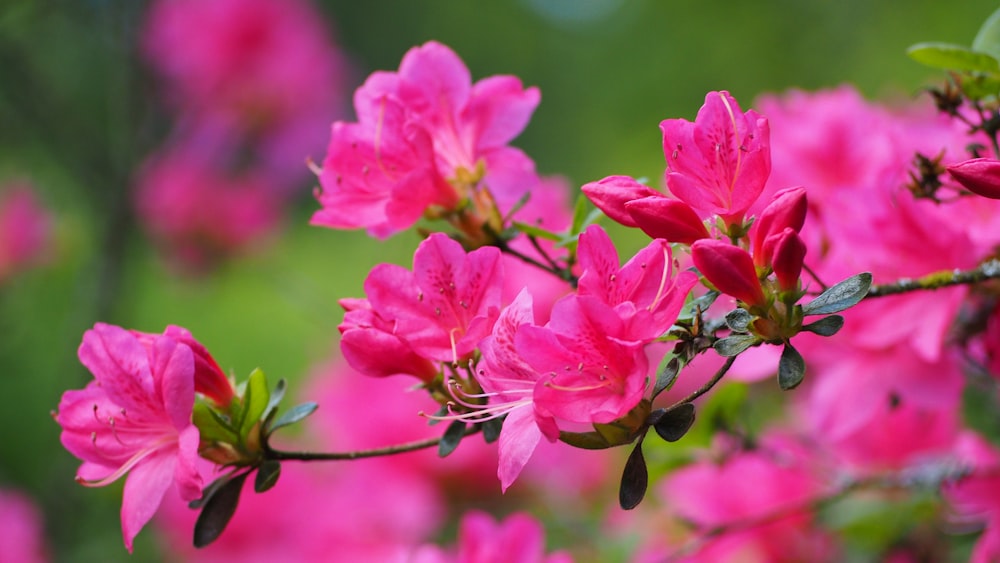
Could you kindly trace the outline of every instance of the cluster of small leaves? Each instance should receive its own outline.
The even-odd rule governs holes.
[[[995,100],[1000,92],[1000,10],[997,10],[986,20],[969,46],[938,42],[924,42],[911,46],[907,52],[912,59],[927,66],[952,72],[957,85],[968,99],[974,101],[982,101]]]
[[[275,431],[303,420],[316,410],[317,404],[313,402],[300,403],[277,418],[278,407],[286,391],[285,379],[279,380],[272,392],[269,388],[264,373],[257,368],[244,384],[240,399],[235,399],[226,412],[220,412],[200,400],[195,409],[195,419],[203,440],[233,447],[237,455],[229,465],[234,468],[218,478],[205,488],[201,498],[190,503],[190,508],[201,510],[194,529],[194,545],[199,548],[209,545],[223,532],[235,512],[245,481],[250,474],[255,472],[254,489],[258,494],[269,490],[277,483],[281,472],[280,462],[270,457],[269,439]]]

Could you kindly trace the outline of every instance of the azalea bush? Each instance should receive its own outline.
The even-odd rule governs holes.
[[[155,550],[149,527],[166,557],[186,560],[641,561],[1000,560],[1000,228],[1000,10],[988,18],[968,45],[923,41],[907,52],[937,80],[912,100],[885,105],[867,101],[852,86],[739,98],[725,89],[708,90],[683,116],[660,116],[657,175],[644,177],[608,158],[601,177],[578,183],[538,172],[541,160],[513,144],[545,110],[541,89],[509,73],[478,78],[458,50],[432,39],[404,51],[394,69],[374,71],[353,92],[353,110],[336,110],[351,64],[308,3],[184,1],[150,3],[136,50],[156,84],[168,124],[149,153],[137,154],[127,215],[137,217],[171,277],[205,278],[267,245],[285,221],[308,222],[316,232],[359,231],[377,241],[407,241],[402,261],[370,257],[358,292],[337,295],[337,353],[304,376],[267,364],[234,371],[237,361],[175,320],[163,330],[96,319],[75,351],[88,379],[62,393],[52,413],[62,446],[79,461],[75,481],[87,487],[114,486],[125,552]],[[50,260],[51,220],[21,188],[1,228],[4,277]],[[14,493],[0,497],[0,514],[38,536],[37,514]],[[313,186],[306,216],[296,217],[294,195],[304,175]],[[17,557],[45,559],[46,549],[28,541]],[[325,153],[308,155],[318,134],[326,143]],[[239,362],[252,361],[254,346],[241,346]],[[283,327],[275,320],[262,328],[279,338]],[[350,251],[329,254],[347,268]]]

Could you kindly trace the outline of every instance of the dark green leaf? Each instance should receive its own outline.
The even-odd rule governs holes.
[[[231,472],[217,478],[211,483],[203,489],[201,498],[189,502],[188,506],[191,509],[196,509],[200,508],[224,485],[232,478],[232,472]]]
[[[481,423],[480,422],[485,443],[494,443],[499,437],[505,417],[497,417]]]
[[[278,429],[298,422],[311,415],[318,408],[318,404],[314,402],[307,402],[295,406],[288,410],[271,425],[268,431],[270,433]]]
[[[860,302],[867,294],[872,282],[872,274],[865,272],[846,279],[829,288],[803,307],[803,314],[808,315],[824,315],[842,311]]]
[[[759,342],[759,338],[755,335],[751,334],[735,334],[718,340],[712,345],[716,352],[722,356],[727,357],[735,356]]]
[[[972,43],[972,50],[977,52],[989,54],[996,59],[1000,59],[1000,8],[991,14],[980,28]]]
[[[445,457],[452,453],[458,446],[460,442],[465,435],[466,423],[460,420],[454,420],[447,428],[439,443],[438,453],[440,457]]]
[[[746,333],[754,317],[746,310],[742,308],[737,308],[727,313],[725,317],[726,325],[733,331],[741,333]]]
[[[537,238],[545,239],[553,241],[559,241],[563,239],[563,235],[552,232],[537,226],[515,221],[512,226],[519,232],[529,236],[533,236]]]
[[[907,51],[908,56],[914,60],[929,67],[945,70],[989,72],[993,73],[1000,71],[1000,66],[996,58],[987,53],[977,52],[965,46],[936,42],[926,42],[911,46]]]
[[[962,419],[965,425],[978,433],[996,446],[1000,447],[1000,396],[997,392],[996,385],[992,380],[969,378],[963,390],[961,407]]]
[[[684,436],[694,423],[695,419],[695,406],[690,403],[686,403],[664,413],[654,425],[654,429],[661,438],[668,442],[675,442]]]
[[[680,369],[680,363],[678,358],[672,358],[658,374],[652,395],[652,397],[655,397],[672,386],[675,381]]]
[[[594,450],[598,450],[610,448],[611,444],[599,432],[589,432],[583,433],[560,431],[559,440],[571,446],[582,449]]]
[[[624,467],[619,493],[620,507],[625,510],[630,510],[639,505],[645,494],[648,484],[648,472],[642,451],[642,440],[640,439],[630,455]]]
[[[240,496],[242,487],[249,473],[245,472],[230,479],[215,492],[206,502],[195,524],[194,533],[194,546],[198,548],[207,546],[220,536],[235,512]]]
[[[270,459],[264,461],[258,468],[255,478],[254,487],[255,492],[262,493],[272,488],[277,482],[280,476],[281,468],[280,462],[276,460]]]
[[[286,380],[283,378],[277,382],[274,389],[271,393],[269,402],[265,410],[264,417],[265,421],[269,421],[273,418],[277,411],[277,409],[285,394],[287,387]]]
[[[844,318],[839,315],[831,315],[820,319],[812,323],[802,326],[802,330],[810,332],[827,337],[832,336],[838,332],[844,325]]]
[[[805,363],[800,353],[790,344],[786,343],[779,361],[778,372],[778,382],[782,390],[789,390],[794,388],[802,382],[805,374]]]

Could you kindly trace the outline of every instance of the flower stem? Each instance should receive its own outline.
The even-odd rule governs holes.
[[[281,461],[293,460],[300,461],[330,461],[351,460],[400,454],[430,448],[436,446],[441,442],[442,438],[438,437],[378,448],[345,452],[289,452],[268,448],[265,458]],[[469,436],[480,431],[480,425],[475,425],[466,429],[464,436]]]

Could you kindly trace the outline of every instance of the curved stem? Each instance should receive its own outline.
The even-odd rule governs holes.
[[[979,283],[987,280],[1000,278],[1000,259],[990,259],[973,270],[963,271],[952,270],[933,273],[916,279],[901,279],[893,283],[873,286],[869,290],[866,298],[872,298],[923,290],[933,290],[956,285]]]
[[[268,448],[266,458],[281,461],[293,460],[300,461],[333,461],[350,460],[393,455],[425,449],[437,446],[443,438],[438,437],[378,448],[345,452],[289,452]],[[464,437],[481,431],[478,424],[466,429]]]
[[[666,412],[672,411],[684,404],[692,402],[710,390],[721,380],[731,367],[737,356],[730,356],[719,370],[715,374],[712,378],[698,389],[673,404],[665,409]]]

